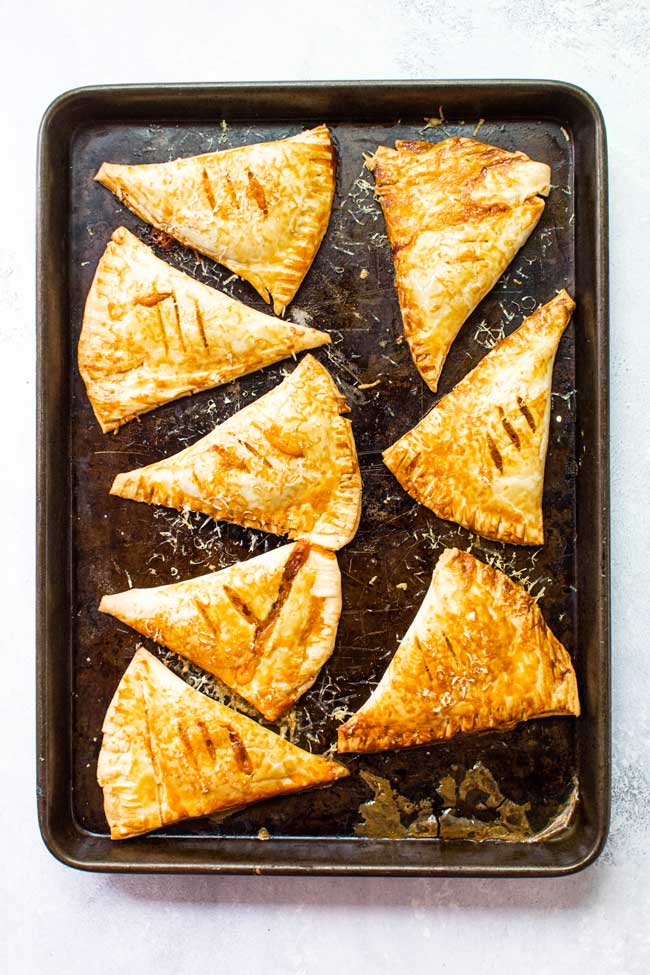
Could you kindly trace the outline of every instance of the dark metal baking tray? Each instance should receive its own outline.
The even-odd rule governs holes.
[[[38,305],[38,805],[42,835],[51,852],[69,865],[91,870],[424,875],[550,875],[576,871],[596,858],[606,839],[609,804],[609,655],[607,195],[605,133],[600,110],[585,92],[560,82],[468,81],[105,87],[75,90],[54,101],[43,119],[39,146]],[[149,162],[288,135],[322,120],[330,124],[338,151],[337,193],[330,227],[315,262],[288,313],[333,332],[333,346],[317,352],[349,399],[364,482],[364,508],[359,534],[339,556],[344,582],[344,608],[335,654],[297,709],[293,740],[321,752],[331,743],[344,708],[357,709],[378,680],[425,593],[437,555],[446,544],[466,548],[477,539],[411,502],[381,462],[380,451],[416,422],[436,400],[421,381],[405,348],[383,220],[362,155],[399,138],[441,139],[449,135],[470,134],[551,163],[554,187],[540,224],[501,281],[464,326],[444,369],[438,396],[447,392],[484,354],[502,322],[509,333],[532,307],[565,286],[577,299],[577,311],[558,352],[544,502],[547,544],[540,550],[479,543],[478,557],[501,559],[510,573],[533,582],[548,623],[574,654],[583,708],[582,718],[532,721],[510,732],[462,738],[429,747],[344,759],[353,774],[330,789],[265,802],[218,822],[205,818],[120,844],[109,841],[95,774],[103,713],[138,641],[136,635],[95,610],[103,592],[166,583],[264,551],[284,540],[109,497],[113,475],[176,451],[279,381],[287,363],[154,411],[110,437],[100,434],[76,368],[76,348],[84,301],[98,259],[115,227],[124,223],[172,263],[256,307],[265,307],[250,287],[207,259],[200,261],[176,244],[162,251],[160,239],[91,178],[103,160]],[[458,778],[478,760],[491,770],[505,797],[528,806],[530,825],[541,826],[577,777],[580,799],[570,825],[551,841],[536,843],[358,836],[361,805],[372,798],[367,772],[385,778],[401,797],[404,824],[423,799],[437,815],[445,804],[436,787],[450,769]],[[263,825],[272,838],[257,839]]]

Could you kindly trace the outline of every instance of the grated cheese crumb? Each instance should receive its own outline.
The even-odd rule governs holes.
[[[445,118],[442,105],[440,104],[438,117],[425,117],[424,119],[425,125],[418,131],[422,133],[428,129],[439,126],[445,122]]]

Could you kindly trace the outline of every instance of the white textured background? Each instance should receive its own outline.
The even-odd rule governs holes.
[[[0,576],[2,671],[0,693],[0,970],[12,973],[170,973],[206,970],[318,973],[344,968],[352,972],[498,972],[523,963],[530,972],[647,974],[650,970],[650,744],[647,553],[650,468],[649,176],[650,10],[647,0],[552,0],[478,0],[437,3],[427,0],[229,1],[114,0],[103,5],[73,1],[0,0],[0,414],[2,418]],[[560,78],[586,87],[602,106],[608,128],[611,196],[611,323],[614,724],[614,804],[610,841],[598,864],[578,876],[550,881],[449,881],[108,877],[79,874],[59,865],[42,846],[35,818],[33,733],[34,287],[33,275],[35,144],[38,121],[52,97],[74,86],[99,83],[352,78],[456,78],[500,77]]]

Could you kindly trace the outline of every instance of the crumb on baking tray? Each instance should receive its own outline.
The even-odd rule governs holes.
[[[425,132],[427,129],[439,126],[445,122],[445,118],[442,105],[440,105],[438,111],[438,117],[425,117],[424,119],[425,125],[418,131],[421,133]]]

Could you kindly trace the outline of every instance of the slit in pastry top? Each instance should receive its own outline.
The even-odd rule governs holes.
[[[447,354],[463,323],[494,285],[531,234],[541,216],[550,187],[550,168],[520,152],[511,152],[467,138],[451,138],[438,143],[397,141],[395,149],[380,146],[366,164],[375,175],[376,191],[383,210],[395,268],[395,278],[405,333],[414,362],[428,386],[435,392]]]
[[[335,189],[335,155],[329,131],[324,124],[285,139],[251,145],[159,163],[132,165],[104,162],[95,177],[142,219],[183,243],[229,268],[232,272],[248,281],[277,314],[282,314],[295,295],[313,261],[328,226]]]

